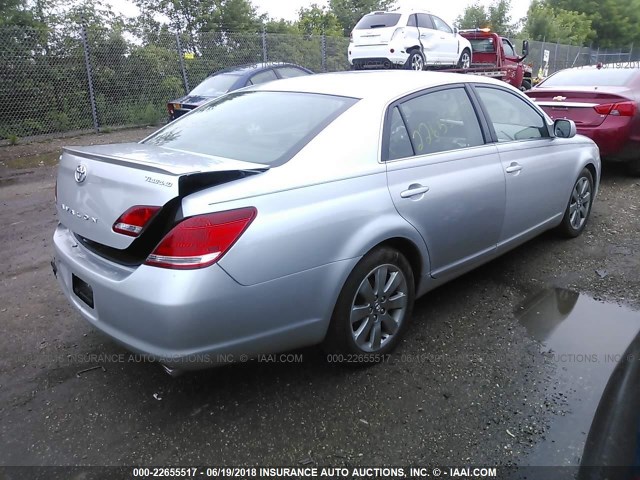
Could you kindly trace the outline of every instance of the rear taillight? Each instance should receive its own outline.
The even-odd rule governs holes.
[[[634,116],[636,112],[636,104],[631,101],[626,101],[626,102],[603,104],[595,106],[594,108],[596,112],[602,115],[625,116]]]
[[[114,232],[133,237],[139,236],[143,229],[161,208],[157,206],[134,206],[129,209],[118,218],[112,227]]]
[[[173,269],[195,269],[210,266],[219,260],[231,247],[248,227],[257,215],[257,210],[252,207],[189,217],[178,224],[169,232],[146,260],[145,264],[158,267]]]
[[[174,115],[174,107],[172,103],[169,103],[167,106],[169,114],[172,116]]]

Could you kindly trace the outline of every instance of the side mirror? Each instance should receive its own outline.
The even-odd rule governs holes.
[[[458,35],[459,32],[459,28],[457,27],[453,27],[453,33],[454,35]]]
[[[577,134],[577,130],[574,121],[566,119],[556,119],[554,122],[554,133],[556,137],[563,138],[572,138]]]
[[[524,40],[522,46],[522,59],[523,59],[528,56],[529,52],[529,44],[528,40]]]

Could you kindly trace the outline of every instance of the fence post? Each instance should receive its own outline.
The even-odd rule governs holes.
[[[558,59],[558,52],[559,42],[557,39],[556,43],[554,55],[554,72],[557,71],[558,71],[557,65]]]
[[[81,27],[81,38],[83,46],[86,72],[88,81],[89,98],[91,109],[94,128],[95,132],[99,133],[99,126],[97,114],[97,109],[94,92],[92,70],[90,60],[90,53],[87,34],[86,25],[83,19]]]
[[[184,62],[184,55],[181,44],[179,31],[177,29],[175,34],[176,38],[176,44],[180,67],[186,96],[190,92],[190,88]]]
[[[633,45],[633,41],[632,44],[631,43],[628,57],[628,61],[631,62],[632,57]]]
[[[324,32],[323,33],[321,37],[321,45],[322,61],[321,59],[322,68],[323,72],[327,72],[327,51],[326,36]]]
[[[267,40],[266,26],[263,23],[262,29],[262,45],[263,63],[267,63],[268,59]]]

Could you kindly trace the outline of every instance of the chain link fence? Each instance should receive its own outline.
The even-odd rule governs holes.
[[[128,34],[77,25],[61,34],[54,29],[47,31],[22,28],[0,28],[0,57],[3,67],[0,71],[0,143],[11,143],[37,136],[52,136],[91,131],[108,131],[113,128],[160,124],[167,119],[167,102],[188,92],[213,72],[236,65],[269,61],[297,63],[316,72],[348,70],[347,60],[348,38],[260,33],[209,32],[196,34],[174,33],[164,30],[147,40]],[[640,60],[640,51],[634,52],[632,48],[604,51],[555,43],[531,41],[528,62],[533,66],[534,75],[546,66],[547,74],[567,67],[593,64],[599,62],[636,61]],[[520,50],[521,39],[515,43]]]
[[[534,77],[540,74],[543,77],[560,70],[567,68],[594,65],[602,63],[640,62],[640,49],[634,50],[632,45],[625,48],[603,50],[543,41],[529,41],[529,54],[525,62],[532,66]],[[514,40],[514,44],[520,52],[523,39]]]

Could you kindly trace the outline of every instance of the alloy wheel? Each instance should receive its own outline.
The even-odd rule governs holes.
[[[360,349],[366,352],[374,352],[379,350],[389,343],[398,331],[407,311],[408,305],[408,285],[404,274],[397,266],[390,264],[384,264],[373,269],[361,282],[352,303],[350,317],[351,332],[353,340]]]
[[[591,182],[585,177],[581,177],[576,183],[573,190],[569,207],[569,220],[572,228],[576,230],[580,229],[587,220],[591,204]]]
[[[471,58],[468,52],[464,51],[462,55],[460,60],[461,66],[462,69],[466,69],[470,68],[471,62]]]
[[[424,61],[421,55],[417,54],[416,54],[412,56],[411,66],[412,70],[417,71],[422,71],[424,68]]]

